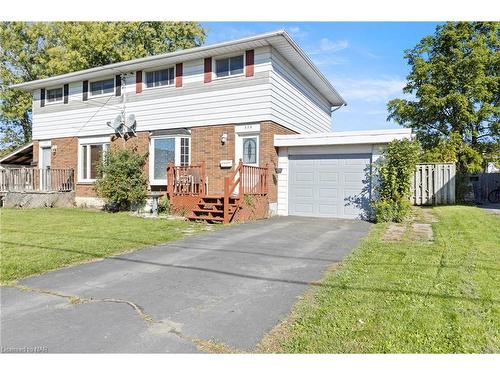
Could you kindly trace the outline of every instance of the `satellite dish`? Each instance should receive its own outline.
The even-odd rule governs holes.
[[[123,116],[119,115],[112,121],[114,122],[109,122],[107,123],[115,132],[117,134],[120,136],[122,136],[123,124],[122,117]]]
[[[130,132],[132,132],[134,135],[136,132],[136,119],[134,114],[131,114],[127,116],[126,122],[126,126]]]

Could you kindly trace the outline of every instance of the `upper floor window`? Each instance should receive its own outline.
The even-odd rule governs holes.
[[[48,103],[52,103],[59,102],[63,100],[63,88],[61,87],[58,88],[50,89],[47,90],[47,101]]]
[[[98,81],[90,82],[90,90],[91,96],[95,96],[112,93],[114,92],[114,88],[115,82],[114,78],[109,78],[111,79],[107,79]]]
[[[164,69],[150,72],[146,72],[146,87],[149,88],[161,86],[172,85],[174,82],[174,68]]]
[[[243,55],[239,55],[233,57],[218,59],[215,63],[215,67],[216,77],[224,77],[234,75],[242,74],[244,65],[244,59]]]

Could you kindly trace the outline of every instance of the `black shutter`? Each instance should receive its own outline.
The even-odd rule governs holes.
[[[68,102],[69,92],[69,84],[65,84],[63,87],[64,103],[65,104],[69,103]]]
[[[45,90],[43,87],[41,90],[40,102],[40,106],[43,107],[45,106]]]
[[[87,101],[88,99],[88,82],[89,84],[88,80],[84,81],[83,82],[83,101]]]
[[[115,96],[121,96],[121,75],[116,75],[115,78]]]

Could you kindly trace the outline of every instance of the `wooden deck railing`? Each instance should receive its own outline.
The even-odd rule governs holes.
[[[7,192],[65,192],[74,190],[74,169],[50,169],[28,168],[9,168],[0,170],[0,192]]]
[[[176,195],[205,196],[206,192],[206,174],[204,161],[198,165],[184,166],[176,166],[172,163],[169,163],[167,167],[167,191],[170,196]]]
[[[232,176],[225,177],[224,186],[224,223],[229,223],[229,202],[230,198],[234,198],[238,201],[242,200],[244,195],[263,195],[268,193],[268,185],[267,181],[268,177],[268,167],[260,167],[244,165],[241,159]]]

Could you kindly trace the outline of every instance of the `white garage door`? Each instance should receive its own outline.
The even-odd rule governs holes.
[[[370,191],[370,184],[368,176],[371,160],[371,154],[327,154],[323,155],[289,155],[289,162],[289,215],[324,217],[355,218],[365,218],[369,205]]]

